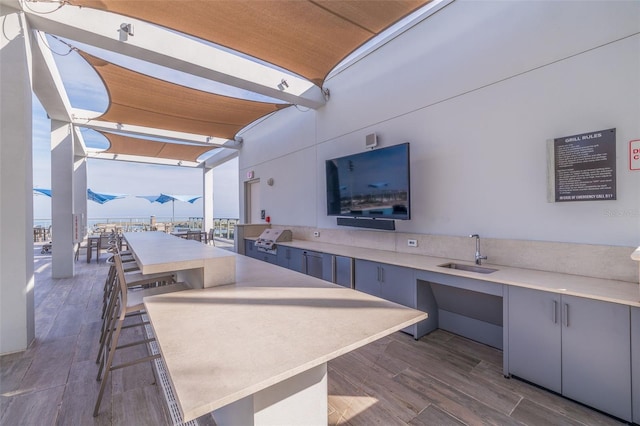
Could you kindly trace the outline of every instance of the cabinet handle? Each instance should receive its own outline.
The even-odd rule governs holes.
[[[336,283],[337,282],[336,263],[336,257],[337,256],[333,255],[331,257],[331,281],[332,283]]]
[[[557,324],[557,317],[558,303],[555,299],[553,302],[553,320],[554,324]]]
[[[380,278],[379,280],[382,284],[384,281],[384,268],[382,267],[380,267]]]
[[[569,327],[570,323],[569,322],[569,306],[566,302],[564,305],[564,309],[565,325],[567,327]]]

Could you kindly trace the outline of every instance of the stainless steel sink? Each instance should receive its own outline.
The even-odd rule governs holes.
[[[447,264],[437,265],[440,267],[446,268],[466,271],[479,273],[484,274],[489,274],[497,271],[497,269],[483,267],[481,266],[452,263],[445,263]]]

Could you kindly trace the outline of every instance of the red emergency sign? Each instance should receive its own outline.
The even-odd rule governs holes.
[[[640,170],[640,139],[636,140],[631,140],[629,144],[629,158],[630,170]]]

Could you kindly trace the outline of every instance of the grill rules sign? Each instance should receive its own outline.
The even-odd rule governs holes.
[[[557,138],[553,142],[553,156],[555,180],[555,202],[607,200],[616,200],[616,128],[594,132]]]

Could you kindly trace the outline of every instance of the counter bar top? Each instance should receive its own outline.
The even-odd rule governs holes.
[[[302,240],[295,240],[291,242],[281,242],[279,246],[286,246],[383,263],[425,271],[457,276],[534,289],[583,297],[633,306],[640,307],[639,287],[637,283],[615,280],[611,280],[521,268],[510,267],[483,262],[482,266],[497,269],[494,273],[486,274],[439,267],[440,265],[452,262],[469,265],[474,263],[450,259],[382,250]],[[631,256],[635,260],[640,260],[640,248]]]
[[[185,422],[235,402],[323,364],[332,359],[427,318],[425,313],[257,260],[237,255],[236,284],[144,298],[145,304]]]
[[[200,288],[228,284],[235,281],[235,254],[228,251],[193,240],[188,240],[161,232],[130,232],[124,233],[125,240],[143,274],[177,272],[179,280],[188,282],[192,288]]]

